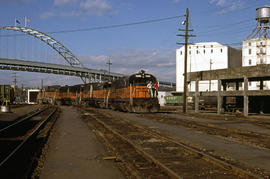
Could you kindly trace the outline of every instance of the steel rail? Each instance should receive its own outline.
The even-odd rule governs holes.
[[[0,166],[0,168],[11,158],[17,153],[15,152],[18,152],[28,140],[36,134],[52,116],[57,110],[58,109],[55,109],[46,117],[47,118],[43,120],[29,135],[14,149],[5,159],[1,161]]]
[[[29,116],[27,116],[20,120],[12,124],[1,129],[0,130],[0,134],[5,131],[14,126],[20,123],[33,117],[39,114],[47,109],[48,108],[44,108],[40,110],[38,110],[38,111],[34,113]],[[35,109],[34,111],[36,111]]]
[[[93,116],[96,120],[96,121],[102,125],[108,130],[129,144],[139,153],[145,157],[148,161],[152,162],[161,169],[165,172],[171,177],[175,179],[184,179],[172,170],[167,167],[152,156],[147,153],[142,149],[138,146],[136,145],[128,139],[117,132],[110,127],[106,124],[100,120],[95,116]]]
[[[183,148],[188,152],[192,152],[197,154],[203,157],[204,159],[205,160],[217,165],[228,168],[236,174],[242,175],[243,177],[248,178],[257,178],[262,179],[264,178],[256,174],[250,172],[226,162],[220,159],[214,157],[189,146],[186,144],[175,141],[173,138],[161,136],[161,135],[152,131],[146,129],[138,125],[134,124],[131,124],[143,131],[151,135],[166,141],[170,142]],[[110,130],[111,131],[120,137],[124,140],[131,144],[134,148],[138,148],[141,150],[143,149],[141,149],[126,138],[122,136],[117,132],[115,131],[103,122],[95,117],[95,119],[101,123],[104,127],[107,126]],[[145,156],[150,156],[150,160],[152,158],[151,156],[143,151],[141,151],[147,155]]]
[[[143,130],[148,133],[152,135],[175,144],[180,146],[184,148],[185,150],[193,152],[198,154],[202,156],[210,162],[217,164],[221,166],[225,166],[225,167],[230,169],[238,174],[242,175],[245,177],[250,178],[250,177],[262,179],[264,178],[260,176],[249,172],[249,171],[244,170],[238,167],[228,163],[224,161],[207,154],[189,146],[186,144],[178,142],[171,138],[162,136],[160,134],[150,131],[139,126],[135,124],[132,125],[134,125],[142,130]]]

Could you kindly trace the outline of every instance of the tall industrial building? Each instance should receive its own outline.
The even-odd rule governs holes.
[[[188,46],[188,53],[187,72],[192,72],[210,70],[229,68],[236,67],[242,67],[242,54],[241,50],[238,50],[222,44],[215,42],[204,42],[202,43],[196,43]],[[184,56],[185,50],[184,46],[176,50],[176,92],[183,92],[184,86]],[[217,91],[217,81],[203,81],[199,84],[200,88],[200,91]],[[188,86],[190,91],[194,91],[195,84],[189,84]]]
[[[270,6],[265,6],[256,9],[256,16],[257,24],[253,31],[252,32],[247,38],[247,39],[243,41],[242,52],[242,60],[243,66],[251,66],[263,64],[270,64],[270,35],[269,31],[270,27]],[[249,82],[249,87],[248,85],[249,90],[258,90],[260,86],[259,82]],[[270,89],[270,81],[264,81],[263,88],[266,89]]]

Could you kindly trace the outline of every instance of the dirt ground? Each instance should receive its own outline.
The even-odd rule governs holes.
[[[120,171],[111,160],[103,160],[103,157],[110,156],[106,151],[101,143],[99,142],[94,134],[80,118],[80,114],[76,108],[65,106],[61,107],[62,112],[59,119],[56,123],[53,136],[49,144],[49,147],[43,170],[42,170],[40,178],[43,179],[51,179],[70,178],[74,179],[75,178],[79,179],[84,178],[103,179],[120,178],[118,179],[125,178]]]
[[[108,112],[115,117],[122,118],[133,122],[159,131],[163,133],[180,139],[188,143],[196,144],[199,147],[204,149],[208,151],[212,151],[221,155],[226,156],[235,160],[239,161],[246,166],[253,168],[263,169],[270,172],[270,151],[267,149],[260,148],[252,145],[235,141],[229,138],[224,138],[219,136],[204,134],[204,133],[187,128],[179,126],[170,125],[160,122],[153,120],[140,117],[140,115],[136,114],[116,112],[116,111],[103,110],[104,112]]]

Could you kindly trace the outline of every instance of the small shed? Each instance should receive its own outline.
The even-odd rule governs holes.
[[[37,104],[37,97],[40,91],[40,89],[28,89],[27,96],[28,96],[27,99],[27,103],[30,104]]]

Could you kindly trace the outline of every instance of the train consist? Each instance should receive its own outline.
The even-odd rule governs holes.
[[[82,85],[68,86],[49,86],[44,90],[40,92],[38,96],[38,100],[40,103],[44,103],[71,104],[83,104],[103,108],[109,108],[117,110],[132,112],[158,112],[160,107],[157,96],[152,96],[147,85],[151,81],[153,85],[157,80],[153,75],[145,73],[142,69],[142,71],[127,77],[123,77],[112,81],[101,83],[91,83]]]

